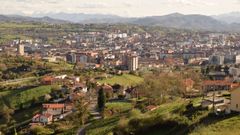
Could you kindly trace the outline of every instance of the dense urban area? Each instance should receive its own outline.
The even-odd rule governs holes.
[[[30,22],[9,22],[0,24],[0,135],[54,135],[141,135],[183,135],[187,134],[196,135],[210,134],[215,135],[230,135],[239,133],[240,109],[240,34],[233,32],[223,32],[169,28],[157,26],[148,26],[132,24],[80,24],[70,23],[58,24]]]

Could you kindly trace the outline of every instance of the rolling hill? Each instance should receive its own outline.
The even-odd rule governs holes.
[[[85,24],[90,23],[96,23],[117,24],[122,23],[126,24],[130,24],[150,26],[157,26],[174,28],[183,29],[197,30],[212,31],[240,32],[240,22],[236,21],[232,23],[231,22],[227,22],[223,20],[218,17],[201,15],[195,14],[189,15],[185,15],[177,13],[161,16],[152,16],[137,18],[132,18],[122,17],[114,15],[94,14],[90,14],[76,13],[72,14],[68,13],[60,13],[52,14],[54,13],[50,14],[34,15],[36,17],[31,17],[15,15],[0,15],[0,22],[31,22],[50,23],[54,24],[73,23],[81,23]],[[236,18],[238,17],[237,15]]]
[[[58,24],[69,23],[69,21],[65,21],[58,19],[54,19],[46,16],[44,17],[37,17],[39,18],[35,17],[36,18],[32,17],[23,16],[15,15],[0,15],[0,22],[14,22],[18,23],[29,22],[46,23],[54,24]]]

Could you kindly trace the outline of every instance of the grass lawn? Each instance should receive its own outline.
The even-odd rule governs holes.
[[[87,135],[105,135],[112,132],[113,129],[117,126],[119,121],[121,117],[120,115],[116,115],[105,119],[96,121],[91,124],[87,129]],[[175,102],[162,105],[156,110],[151,112],[146,113],[146,116],[151,116],[162,115],[169,112],[174,110],[175,107],[180,105],[184,103],[184,101],[183,100],[179,100]],[[106,106],[107,109],[113,108],[116,109],[127,110],[131,109],[132,106],[131,103],[122,103],[116,102],[118,103],[107,103]],[[123,114],[122,116],[124,116]],[[144,116],[143,117],[144,119]]]
[[[106,106],[106,110],[117,110],[117,112],[125,112],[131,109],[132,108],[132,104],[131,103],[123,102],[115,102],[111,103],[107,103]]]
[[[131,103],[123,102],[113,102],[111,103],[107,103],[106,106],[106,110],[115,110],[115,112],[119,112],[114,115],[110,117],[106,118],[102,120],[98,120],[93,122],[90,126],[87,127],[87,135],[105,135],[112,132],[112,131],[118,124],[119,119],[120,121],[120,117],[124,114],[119,114],[122,113],[123,113],[131,109],[132,108],[132,104]]]
[[[235,135],[239,134],[240,124],[240,116],[233,116],[235,117],[225,119],[220,121],[218,121],[207,126],[201,125],[196,128],[191,134],[192,135]]]
[[[177,99],[176,101],[160,105],[160,107],[153,111],[148,112],[148,114],[157,116],[162,115],[173,112],[174,110],[180,107],[185,104],[186,104],[186,101],[185,101],[181,99]]]
[[[109,85],[119,84],[125,86],[134,86],[142,82],[143,82],[143,78],[142,78],[138,76],[127,74],[122,74],[124,75],[118,75],[111,77],[113,78],[102,79],[104,80],[99,80],[99,83],[103,84],[104,83],[111,84]]]
[[[30,106],[34,98],[35,99],[40,100],[38,99],[46,94],[49,94],[51,91],[51,86],[40,86],[38,87],[25,90],[17,90],[5,91],[2,93],[0,93],[0,95],[4,94],[3,99],[4,100],[0,100],[0,107],[4,102],[8,105],[13,108],[17,108],[16,109],[20,108],[20,106]]]
[[[0,97],[5,96],[11,93],[11,91],[9,90],[5,90],[0,92]]]
[[[94,122],[89,126],[86,128],[86,135],[105,135],[111,133],[113,129],[117,126],[119,119],[120,121],[120,116],[115,116],[113,117],[108,118],[101,120],[99,120]]]
[[[53,69],[51,70],[58,72],[56,71],[69,70],[73,69],[73,65],[63,62],[54,63],[50,62],[49,62],[46,64],[48,68]]]
[[[148,127],[142,133],[146,135],[158,135],[179,134],[177,133],[182,134],[186,133],[191,125],[196,125],[194,124],[199,123],[200,119],[203,118],[207,117],[209,111],[194,109],[196,110],[186,110],[186,106],[189,102],[188,100],[180,99],[174,99],[176,100],[160,105],[156,110],[147,112],[141,115],[138,119],[138,121],[142,127]],[[113,115],[113,116],[103,120],[100,120],[93,122],[93,124],[89,126],[87,131],[87,135],[105,135],[112,132],[113,129],[117,126],[120,119],[119,115]],[[131,104],[129,103],[107,103],[106,105],[107,109],[114,108],[112,109],[117,109],[119,108],[123,110],[128,110],[126,109],[131,108]],[[158,124],[165,121],[166,122],[172,121],[176,121],[175,125],[164,127],[162,127]],[[200,98],[196,98],[193,102],[195,107],[198,107],[198,103],[200,100]],[[126,119],[127,117],[127,112],[126,114],[122,114],[122,118],[124,115]],[[155,126],[160,126],[160,127],[157,128],[153,126]]]
[[[37,83],[38,78],[36,77],[27,77],[25,78],[17,79],[8,81],[4,81],[0,82],[0,85],[5,86],[9,86],[20,85],[21,86],[22,85],[33,84]],[[29,74],[31,74],[30,72]]]

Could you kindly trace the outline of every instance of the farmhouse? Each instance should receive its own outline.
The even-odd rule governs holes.
[[[49,85],[53,84],[54,80],[54,77],[50,76],[46,76],[42,78],[41,83],[44,85]]]
[[[63,114],[65,109],[65,105],[63,104],[43,104],[43,114],[49,113],[50,114],[55,115],[59,115]]]
[[[230,90],[231,88],[232,83],[228,81],[222,80],[207,80],[203,82],[202,88],[204,92],[217,91],[219,91]]]
[[[40,123],[45,124],[43,125],[50,124],[53,120],[53,115],[46,113],[44,114],[37,114],[32,118],[32,122],[35,123]]]

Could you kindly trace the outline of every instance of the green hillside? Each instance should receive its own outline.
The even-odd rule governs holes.
[[[125,86],[133,86],[138,84],[142,82],[143,82],[143,78],[142,78],[138,76],[128,74],[125,74],[121,75],[117,75],[110,78],[104,79],[99,81],[99,83],[106,83],[111,85],[118,84]]]

